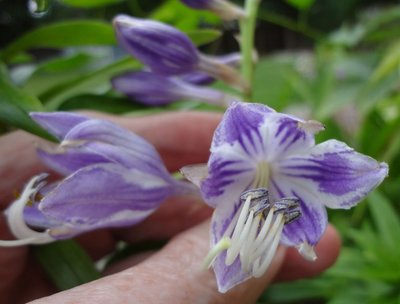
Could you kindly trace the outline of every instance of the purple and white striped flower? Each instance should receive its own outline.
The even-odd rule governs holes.
[[[325,128],[321,123],[314,121],[305,121],[295,117],[279,113],[263,105],[258,104],[234,103],[226,112],[214,135],[208,167],[196,166],[181,169],[185,176],[199,186],[204,200],[215,209],[211,226],[211,236],[212,248],[209,258],[213,265],[220,291],[225,292],[237,284],[253,276],[258,278],[267,270],[278,241],[288,246],[295,246],[304,257],[310,260],[316,259],[313,248],[322,236],[327,226],[327,216],[326,207],[345,209],[351,208],[382,182],[389,172],[387,164],[378,162],[372,158],[358,153],[342,142],[335,140],[330,140],[315,145],[314,135]],[[258,188],[267,188],[271,202],[298,199],[301,214],[293,221],[286,221],[279,208],[269,207],[265,209],[261,216],[256,216],[256,209],[264,209],[263,204],[251,203],[256,195],[251,194],[243,198],[243,192]]]
[[[184,4],[194,9],[205,10],[209,10],[211,11],[220,17],[225,20],[232,20],[241,19],[245,18],[246,14],[244,10],[240,7],[235,5],[234,4],[224,0],[181,0]]]
[[[201,54],[186,34],[171,26],[157,21],[136,18],[125,15],[119,15],[114,18],[113,22],[117,38],[121,46],[130,54],[142,62],[147,66],[155,73],[166,76],[179,75],[197,71],[201,71],[213,77],[221,80],[242,90],[248,90],[248,85],[236,70],[229,66],[221,63],[212,57]]]
[[[223,92],[214,89],[197,86],[183,81],[176,77],[168,77],[153,73],[154,72],[138,71],[140,72],[128,72],[117,76],[112,79],[112,84],[115,89],[123,93],[133,99],[144,104],[154,106],[167,104],[184,99],[189,99],[201,101],[206,103],[223,107],[227,107],[235,98]]]
[[[20,197],[9,207],[6,213],[11,230],[19,240],[13,241],[1,241],[0,246],[8,246],[45,243],[58,239],[69,238],[84,232],[105,227],[119,227],[137,224],[148,216],[162,204],[169,197],[190,192],[193,186],[174,179],[168,172],[155,148],[141,137],[110,122],[88,118],[82,115],[63,112],[53,113],[31,113],[32,118],[62,141],[56,148],[39,148],[38,155],[49,167],[66,176],[63,180],[46,186],[43,175],[35,176],[26,186]],[[29,227],[45,229],[41,234]]]

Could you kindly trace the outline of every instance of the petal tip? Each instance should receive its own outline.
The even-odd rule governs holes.
[[[301,255],[304,258],[309,261],[314,262],[317,260],[317,255],[314,250],[314,247],[312,246],[307,242],[304,242],[297,246],[298,251]]]

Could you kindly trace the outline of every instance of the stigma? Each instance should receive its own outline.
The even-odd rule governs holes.
[[[250,273],[255,277],[261,277],[267,270],[274,256],[279,244],[284,225],[291,223],[301,217],[299,199],[294,197],[286,197],[274,202],[270,202],[267,188],[258,188],[243,192],[240,198],[241,202],[241,208],[235,215],[220,241],[212,248],[206,260],[209,267],[218,255],[226,250],[225,265],[230,266],[239,258],[243,272]]]

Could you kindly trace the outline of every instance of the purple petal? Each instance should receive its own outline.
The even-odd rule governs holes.
[[[107,121],[92,119],[80,124],[70,131],[65,138],[65,141],[77,142],[79,148],[79,142],[83,142],[83,146],[87,149],[112,161],[120,162],[129,167],[133,167],[137,166],[138,162],[142,162],[149,167],[153,167],[158,172],[162,171],[166,172],[161,159],[154,147],[143,138],[127,130]]]
[[[213,104],[220,104],[225,105],[225,103],[229,102],[227,95],[219,91],[207,88],[204,88],[186,83],[178,78],[174,77],[168,77],[149,72],[143,71],[141,72],[130,72],[116,77],[112,80],[114,88],[141,103],[154,106],[155,105],[162,105],[183,99],[193,99]]]
[[[184,4],[192,8],[197,9],[207,9],[210,7],[210,3],[211,3],[215,0],[181,0]]]
[[[229,205],[238,199],[241,193],[248,189],[252,184],[255,177],[256,168],[256,164],[248,159],[247,155],[242,151],[240,146],[237,144],[233,146],[227,145],[216,148],[211,155],[208,164],[208,176],[201,184],[201,192],[206,203],[213,207],[224,208],[230,208]]]
[[[220,292],[224,293],[236,285],[250,278],[252,274],[243,272],[241,266],[240,257],[237,258],[232,265],[226,266],[225,262],[226,256],[226,251],[223,251],[215,260],[213,266],[218,286]],[[210,234],[211,248],[223,237],[230,223],[237,213],[241,206],[241,202],[239,200],[235,205],[232,200],[230,204],[226,204],[227,208],[217,208],[214,213],[212,218]]]
[[[150,72],[140,71],[142,72],[130,72],[117,76],[112,79],[112,84],[115,89],[136,100],[145,104],[152,105],[162,105],[167,104],[182,98],[181,92],[182,90],[176,82],[171,78]]]
[[[124,15],[118,15],[114,20],[114,25],[119,42],[126,50],[129,53],[141,61],[153,71],[160,74],[167,75],[175,75],[190,72],[196,69],[199,59],[197,50],[189,38],[182,32],[171,26],[155,21],[135,18]]]
[[[45,129],[58,138],[62,140],[69,131],[71,129],[77,125],[89,119],[83,115],[73,113],[65,112],[54,112],[50,113],[40,112],[31,112],[30,115],[32,119]]]
[[[57,221],[52,220],[45,216],[43,214],[38,208],[38,204],[36,204],[32,206],[27,206],[24,210],[24,219],[27,224],[32,227],[44,229],[46,229],[58,226],[61,224]]]
[[[315,197],[318,202],[331,208],[341,208],[346,209],[350,208],[356,204],[383,181],[388,174],[388,166],[384,163],[379,163],[371,157],[358,153],[344,143],[334,140],[329,140],[314,147],[305,155],[292,156],[283,160],[279,165],[278,169],[280,173],[289,183],[293,184],[296,191],[301,188],[309,191],[315,194]]]
[[[273,200],[277,200],[284,197],[297,197],[300,201],[300,206],[302,214],[300,218],[289,224],[285,225],[283,232],[281,241],[286,245],[291,246],[300,246],[303,242],[313,246],[317,243],[324,233],[328,223],[326,210],[324,206],[317,198],[313,192],[311,192],[307,189],[299,188],[285,180],[285,177],[275,177],[271,180],[269,189]]]
[[[42,162],[47,166],[57,172],[63,175],[68,175],[86,166],[94,164],[103,163],[108,163],[112,161],[101,155],[96,151],[87,150],[83,145],[78,148],[65,148],[63,149],[57,148],[51,151],[46,150],[41,148],[37,150],[37,153]]]
[[[64,227],[52,231],[54,235],[59,234],[65,234],[69,237],[78,233],[104,227],[118,227],[136,224],[148,216],[167,198],[175,193],[175,185],[159,177],[133,169],[127,169],[117,164],[102,164],[87,167],[80,170],[63,181],[40,202],[40,209],[47,218],[64,223]]]
[[[273,113],[272,109],[260,104],[254,104],[238,102],[235,102],[227,109],[221,122],[215,132],[212,144],[212,148],[226,143],[232,144],[237,141],[241,144],[241,145],[246,151],[245,141],[253,142],[253,137],[257,137],[261,141],[261,136],[259,128],[264,123],[265,117],[268,113]]]

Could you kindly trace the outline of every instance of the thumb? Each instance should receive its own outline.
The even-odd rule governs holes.
[[[34,303],[77,303],[84,298],[86,302],[101,303],[209,303],[255,303],[262,292],[277,273],[284,259],[285,251],[282,247],[277,252],[270,268],[263,277],[249,280],[224,294],[219,293],[213,272],[202,268],[202,262],[209,249],[209,221],[206,221],[176,236],[160,251],[156,253],[142,263],[118,273],[105,277],[101,279],[52,296],[47,298],[35,301]]]

